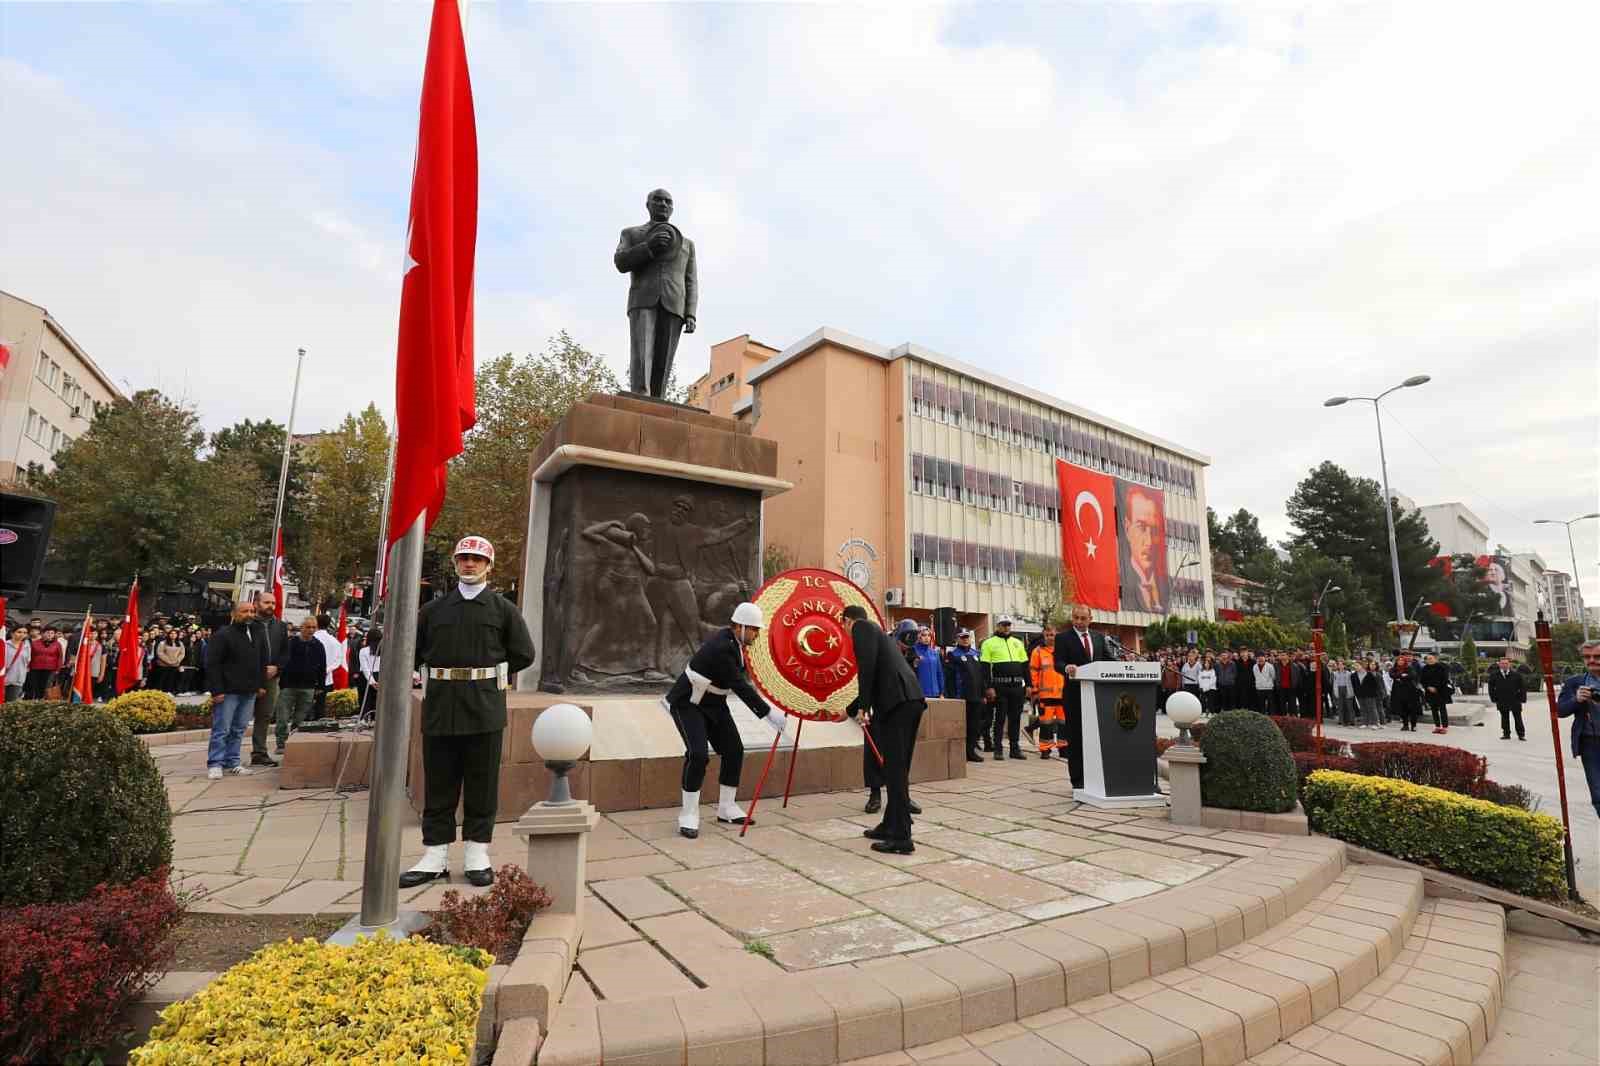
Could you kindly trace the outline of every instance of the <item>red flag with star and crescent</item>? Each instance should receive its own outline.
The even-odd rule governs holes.
[[[435,0],[421,94],[420,116],[401,295],[396,386],[396,454],[388,537],[390,545],[406,534],[420,514],[431,527],[444,501],[447,462],[463,450],[463,433],[475,423],[473,332],[473,285],[478,205],[478,162],[473,101],[457,0]]]
[[[1061,507],[1063,565],[1075,581],[1077,601],[1092,608],[1114,611],[1119,609],[1118,547],[1114,484],[1111,476],[1058,460],[1056,465]]]

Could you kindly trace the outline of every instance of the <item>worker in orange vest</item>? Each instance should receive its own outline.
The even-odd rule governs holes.
[[[1042,639],[1030,656],[1029,666],[1032,686],[1038,711],[1038,746],[1041,759],[1049,759],[1053,752],[1060,750],[1062,759],[1066,757],[1065,714],[1063,703],[1063,677],[1054,668],[1054,651],[1056,628],[1046,622],[1043,629]]]

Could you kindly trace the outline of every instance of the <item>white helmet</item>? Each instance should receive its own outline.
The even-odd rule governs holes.
[[[996,626],[1007,625],[1011,625],[1013,621],[1011,617],[1006,614],[1001,614],[996,621]]]
[[[756,604],[749,602],[742,602],[734,609],[731,619],[731,624],[760,628],[764,627],[764,621],[761,609]]]
[[[468,535],[458,541],[452,553],[452,557],[467,554],[480,556],[486,558],[491,565],[494,561],[494,548],[490,541],[480,536]]]

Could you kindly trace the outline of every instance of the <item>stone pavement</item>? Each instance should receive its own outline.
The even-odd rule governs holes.
[[[1458,696],[1453,707],[1464,704],[1485,707],[1481,726],[1452,726],[1448,734],[1436,737],[1425,723],[1416,733],[1401,733],[1398,724],[1379,730],[1346,728],[1324,722],[1324,735],[1350,743],[1374,741],[1403,741],[1457,747],[1488,757],[1488,777],[1503,784],[1520,784],[1541,797],[1540,811],[1559,818],[1560,811],[1547,701],[1542,693],[1530,693],[1523,714],[1528,740],[1500,740],[1499,714],[1480,699]],[[1570,719],[1560,722],[1562,750],[1580,892],[1590,901],[1600,900],[1600,820],[1590,802],[1582,765],[1569,754]],[[1165,716],[1157,717],[1158,736],[1176,737],[1177,730]]]

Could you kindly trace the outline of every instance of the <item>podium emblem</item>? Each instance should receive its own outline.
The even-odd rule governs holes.
[[[1116,699],[1113,711],[1117,724],[1125,730],[1131,731],[1137,727],[1140,721],[1141,713],[1137,699],[1130,693],[1125,692]]]
[[[821,569],[801,568],[781,573],[761,587],[754,599],[768,623],[750,649],[748,665],[751,677],[762,693],[776,705],[802,719],[837,721],[844,717],[844,710],[857,694],[857,669],[849,627],[841,612],[851,604],[866,608],[870,618],[883,625],[876,606],[858,585],[841,575]]]

